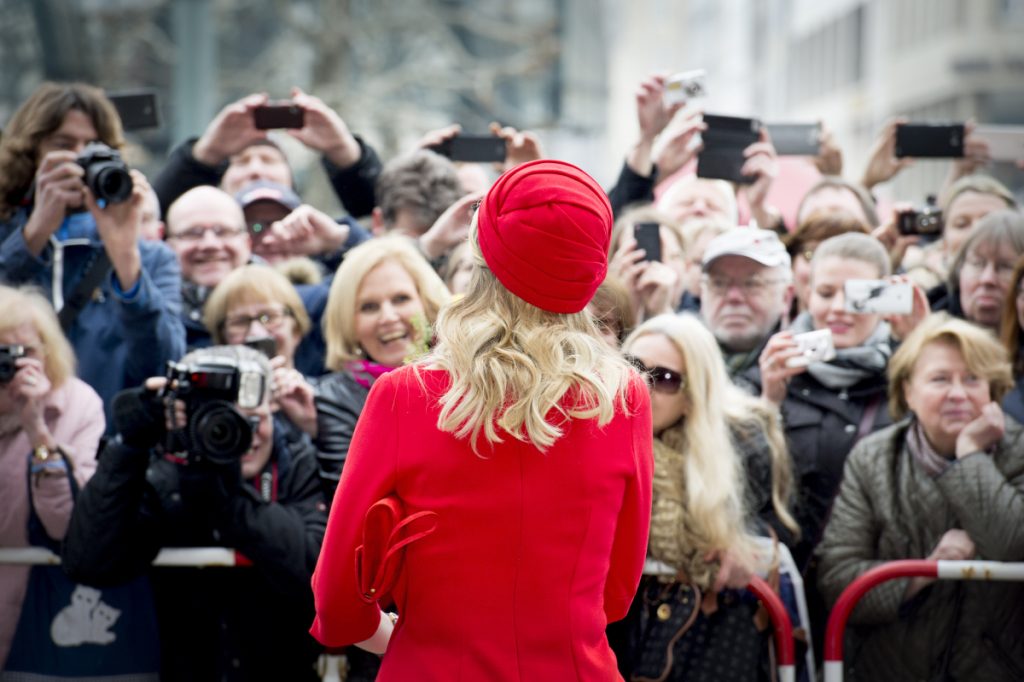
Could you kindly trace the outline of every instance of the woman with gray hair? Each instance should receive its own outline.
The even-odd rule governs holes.
[[[1024,252],[1024,214],[1017,210],[1008,209],[990,213],[979,220],[953,261],[947,282],[929,292],[929,300],[933,311],[943,311],[999,333],[1003,307],[1011,287],[1015,262]]]

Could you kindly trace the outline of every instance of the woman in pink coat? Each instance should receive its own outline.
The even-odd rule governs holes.
[[[48,301],[36,292],[0,285],[0,458],[0,541],[0,548],[28,546],[28,518],[34,511],[48,537],[58,542],[64,538],[73,506],[68,470],[81,487],[95,471],[97,446],[105,428],[103,404],[94,390],[74,376],[74,354]],[[20,616],[31,567],[0,564],[0,671],[4,667]]]
[[[612,216],[604,191],[588,175],[569,163],[544,160],[521,165],[503,175],[482,200],[471,235],[475,266],[468,294],[442,311],[437,327],[438,345],[423,361],[388,373],[374,384],[359,422],[333,505],[323,549],[313,580],[317,614],[311,633],[327,646],[357,645],[384,655],[379,680],[618,680],[616,662],[605,637],[606,624],[625,616],[639,580],[645,556],[651,500],[651,416],[647,387],[617,354],[603,343],[585,307],[606,273]],[[369,507],[385,497],[413,521],[407,535],[423,535],[403,548],[404,556],[392,593],[400,618],[386,613],[370,569],[389,547],[387,531],[363,522]]]

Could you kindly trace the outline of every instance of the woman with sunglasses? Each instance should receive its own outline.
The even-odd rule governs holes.
[[[759,526],[765,534],[768,527],[790,538],[797,527],[787,508],[790,480],[788,453],[775,412],[765,401],[749,396],[730,381],[717,342],[698,317],[662,315],[642,323],[626,340],[623,349],[648,378],[653,418],[655,465],[653,510],[648,551],[649,558],[666,565],[705,595],[704,610],[673,648],[676,663],[666,680],[695,679],[711,660],[721,660],[723,649],[741,641],[745,645],[728,650],[736,665],[728,671],[727,679],[756,679],[763,642],[749,616],[757,607],[743,590],[749,582],[755,567],[754,540],[748,529]],[[620,651],[620,669],[627,678],[640,672],[637,668],[643,649],[660,645],[634,637],[632,650]],[[634,611],[671,586],[671,581],[649,576],[643,581],[634,605]],[[703,636],[708,640],[703,648],[693,646],[693,641]],[[720,612],[705,617],[715,599]]]

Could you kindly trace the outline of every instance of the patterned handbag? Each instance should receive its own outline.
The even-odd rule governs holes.
[[[645,577],[637,597],[641,602],[632,632],[631,647],[633,654],[633,670],[630,678],[631,682],[665,682],[673,670],[676,645],[699,616],[702,595],[698,587],[679,581],[664,583],[652,577]]]

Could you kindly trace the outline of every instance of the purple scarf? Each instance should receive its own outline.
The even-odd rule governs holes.
[[[913,458],[931,478],[936,478],[943,473],[952,464],[953,460],[945,457],[938,453],[929,443],[920,423],[915,419],[908,428],[907,437],[907,446]]]
[[[356,360],[345,363],[345,368],[362,387],[369,389],[377,378],[397,368],[383,365],[367,360]]]

